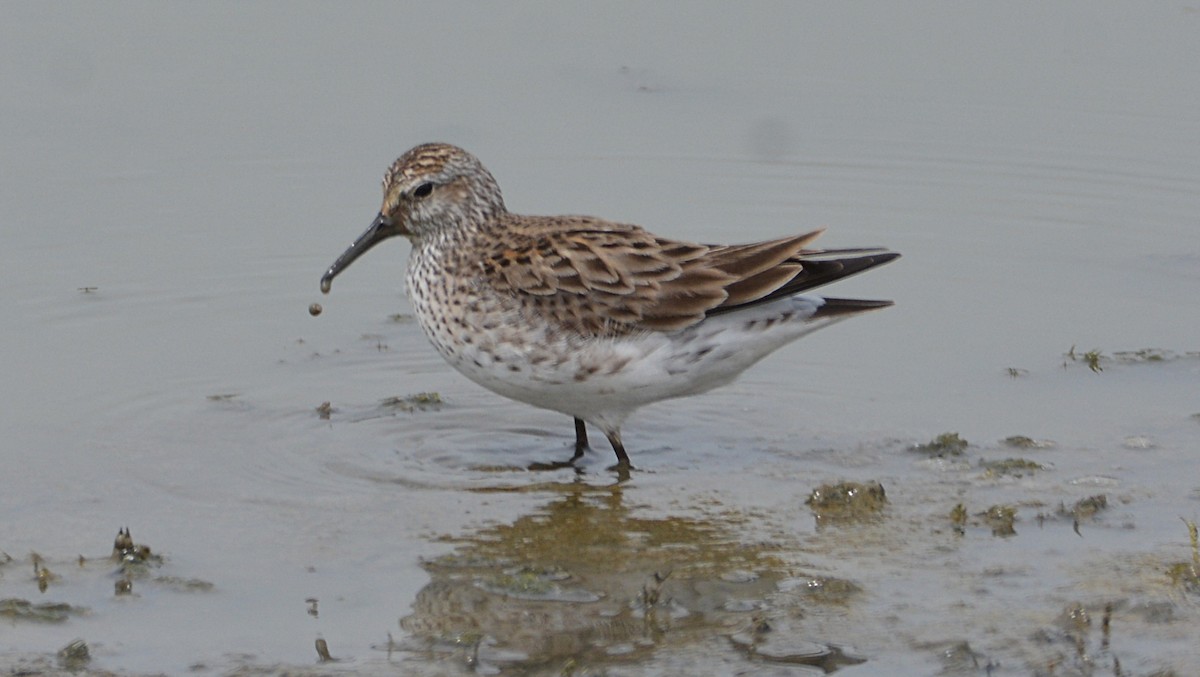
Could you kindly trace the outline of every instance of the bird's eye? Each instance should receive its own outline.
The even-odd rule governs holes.
[[[414,189],[412,195],[417,198],[424,198],[431,194],[433,190],[433,184],[428,182],[421,184]]]

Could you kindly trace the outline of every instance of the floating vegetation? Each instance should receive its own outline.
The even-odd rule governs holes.
[[[205,580],[194,578],[184,578],[173,576],[160,576],[154,578],[153,582],[157,585],[171,589],[178,592],[207,592],[212,591],[215,587],[213,583]]]
[[[44,564],[43,558],[35,552],[31,556],[34,568],[34,572],[39,592],[45,593],[51,582],[59,581],[59,576],[50,571]]]
[[[76,639],[68,644],[58,651],[56,655],[62,665],[66,670],[74,672],[82,669],[90,662],[91,658],[89,649],[85,641],[81,639]]]
[[[1200,359],[1200,351],[1191,351],[1179,352],[1158,348],[1146,348],[1135,350],[1114,351],[1111,355],[1106,355],[1097,349],[1081,353],[1076,351],[1074,344],[1065,355],[1064,368],[1071,362],[1081,362],[1094,372],[1100,372],[1104,370],[1100,363],[1134,364],[1148,364],[1170,362],[1182,359]]]
[[[963,503],[959,503],[954,506],[949,515],[952,526],[955,532],[960,535],[965,534],[965,529],[968,519],[967,509]]]
[[[206,399],[210,401],[221,402],[229,401],[239,396],[239,393],[221,393],[217,394],[208,395]]]
[[[1014,526],[1016,513],[1016,509],[1008,505],[999,504],[989,507],[982,515],[984,520],[992,530],[994,536],[1006,537],[1016,535]]]
[[[317,638],[315,641],[315,649],[318,655],[318,659],[320,663],[335,662],[338,660],[332,657],[329,651],[327,641],[323,638]]]
[[[409,314],[397,313],[388,316],[388,320],[394,323],[405,323],[413,321],[413,316]]]
[[[1187,351],[1180,353],[1169,350],[1154,348],[1146,348],[1141,350],[1127,351],[1114,351],[1113,356],[1113,361],[1131,364],[1169,362],[1184,359],[1200,359],[1200,351]]]
[[[1191,562],[1180,562],[1170,565],[1167,570],[1167,574],[1173,583],[1182,587],[1192,593],[1200,593],[1200,529],[1195,521],[1181,518],[1187,527],[1192,551],[1192,557]]]
[[[1074,504],[1069,511],[1064,511],[1069,515],[1077,519],[1091,517],[1096,513],[1107,508],[1107,497],[1104,493],[1081,499]]]
[[[119,530],[115,539],[111,557],[113,561],[126,562],[146,562],[151,561],[158,562],[162,559],[153,555],[149,546],[144,544],[135,544],[128,527],[124,527]]]
[[[1021,449],[1047,449],[1052,448],[1056,445],[1053,441],[1045,440],[1037,440],[1030,437],[1019,435],[1014,435],[1001,440],[1002,443],[1008,446]]]
[[[321,420],[329,420],[331,416],[336,410],[329,401],[325,401],[316,407],[315,410]]]
[[[1076,353],[1076,345],[1073,344],[1064,356],[1065,358],[1063,364],[1064,369],[1068,366],[1068,360],[1071,362],[1082,362],[1088,366],[1092,371],[1098,373],[1103,370],[1100,363],[1102,356],[1101,350],[1095,349],[1082,353]]]
[[[947,432],[939,435],[926,444],[916,444],[911,447],[912,451],[926,454],[933,457],[961,456],[969,445],[967,441],[959,436],[958,432]]]
[[[1006,370],[1007,375],[1012,378],[1017,378],[1025,376],[1029,374],[1028,370],[1021,368],[1012,367],[1008,367]]]
[[[1153,348],[1148,348],[1144,349],[1131,351],[1117,351],[1112,354],[1115,360],[1127,362],[1162,362],[1175,357],[1175,354],[1171,351]]]
[[[1112,651],[1112,619],[1115,605],[1111,602],[1093,604],[1089,606],[1076,602],[1066,606],[1053,625],[1034,632],[1034,639],[1052,653],[1042,659],[1046,664],[1058,666],[1060,670],[1049,674],[1078,675],[1091,675],[1110,674],[1118,677],[1126,675],[1117,656]],[[1095,628],[1099,633],[1099,641],[1089,640]],[[1156,675],[1176,675],[1174,671],[1152,673]]]
[[[1122,440],[1122,446],[1127,449],[1136,450],[1144,450],[1153,449],[1157,446],[1151,438],[1143,435],[1128,436]]]
[[[430,410],[438,410],[444,402],[439,393],[435,392],[422,392],[416,394],[391,397],[381,400],[381,406],[407,412]]]
[[[65,603],[43,603],[35,604],[25,599],[9,598],[0,600],[0,617],[14,620],[41,623],[59,623],[65,621],[72,615],[81,615],[87,613],[87,608],[75,607]]]
[[[984,476],[988,478],[996,478],[1006,476],[1021,477],[1047,469],[1044,465],[1027,459],[1019,458],[1009,458],[998,461],[981,461],[980,464],[985,470]]]
[[[153,569],[162,565],[162,558],[152,553],[151,548],[147,545],[134,543],[128,527],[120,529],[114,543],[113,550],[110,559],[121,564],[118,573],[121,578],[115,583],[115,591],[117,595],[128,594],[132,591],[132,580],[137,579],[147,579]],[[127,586],[121,581],[129,581]]]
[[[1060,503],[1058,515],[1072,518],[1072,527],[1076,535],[1082,536],[1080,528],[1082,521],[1089,520],[1097,513],[1107,508],[1107,495],[1099,494],[1080,499],[1069,510],[1065,505]]]
[[[872,481],[867,483],[849,482],[821,485],[812,491],[805,503],[811,508],[819,522],[823,520],[844,521],[858,521],[876,516],[885,506],[887,502],[884,489],[880,483]]]

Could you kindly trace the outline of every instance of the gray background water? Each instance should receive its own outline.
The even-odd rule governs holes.
[[[836,295],[895,298],[896,308],[838,326],[781,350],[729,389],[645,409],[624,430],[638,473],[616,495],[623,508],[655,524],[720,521],[724,540],[773,543],[789,574],[756,607],[794,639],[839,646],[867,662],[842,674],[928,674],[941,668],[1022,675],[1055,662],[1061,675],[1119,661],[1130,674],[1199,672],[1197,597],[1162,573],[1190,556],[1182,518],[1198,517],[1200,425],[1200,323],[1200,7],[1185,2],[693,4],[4,3],[0,23],[0,227],[3,231],[0,523],[0,597],[86,605],[91,613],[49,625],[0,619],[0,665],[35,664],[78,636],[90,643],[95,669],[171,673],[310,664],[317,635],[345,660],[325,669],[559,674],[566,661],[469,619],[424,633],[414,621],[436,575],[422,561],[546,514],[580,486],[572,475],[509,471],[569,454],[569,420],[493,397],[450,371],[409,321],[400,285],[408,245],[392,241],[362,260],[320,299],[317,278],[377,211],[381,171],[408,146],[437,139],[474,151],[498,178],[510,208],[521,213],[587,213],[644,225],[667,236],[704,241],[747,241],[827,226],[824,246],[886,245],[905,254],[898,263],[836,286]],[[800,674],[790,663],[764,663],[704,640],[737,631],[734,617],[684,640],[639,638],[578,666],[618,674],[675,674],[701,655],[713,673]],[[120,525],[166,557],[159,575],[212,582],[208,593],[137,581],[134,596],[113,598],[111,567],[77,567],[76,555],[102,556]],[[893,503],[883,523],[818,530],[802,500],[818,483],[845,479],[882,481]],[[1084,656],[1060,637],[1063,609],[1115,605],[1114,644]],[[974,513],[998,502],[1018,505],[1018,536],[949,535],[949,510],[961,501]],[[816,574],[852,581],[863,590],[846,606],[791,609],[779,597]],[[1103,492],[1111,507],[1075,535],[1069,522],[1038,526],[1033,515]],[[1163,348],[1181,357],[1160,362],[1104,361],[1101,374],[1063,356],[1073,344],[1078,352]],[[964,461],[929,461],[905,448],[951,430],[976,444]],[[1028,456],[1052,468],[1023,478],[986,478],[978,459]],[[446,400],[439,410],[405,412],[379,405],[384,398],[428,391]],[[606,451],[588,459],[582,487],[610,484]],[[1052,450],[1007,450],[997,440],[1019,434],[1056,442]],[[38,593],[29,554],[44,556],[60,580]],[[494,656],[483,663],[452,648],[481,638]],[[593,625],[584,604],[556,600],[551,608]],[[630,579],[637,587],[659,566],[652,547]],[[947,667],[944,651],[968,641],[973,660]],[[328,421],[313,410],[327,400],[336,408]],[[307,597],[320,599],[320,616],[305,614]],[[315,320],[304,309],[317,299],[326,312]],[[543,618],[547,633],[571,623]],[[451,646],[427,653],[432,636]]]

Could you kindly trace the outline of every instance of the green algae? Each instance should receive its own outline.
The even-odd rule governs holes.
[[[885,490],[879,482],[874,481],[866,483],[848,482],[820,485],[812,491],[805,502],[820,522],[844,523],[860,521],[876,517],[887,504]]]
[[[934,437],[929,443],[913,445],[910,450],[934,457],[961,456],[970,444],[956,432],[947,432]]]
[[[984,477],[991,479],[1008,476],[1015,477],[1022,477],[1047,469],[1044,465],[1027,459],[1019,458],[1008,458],[1003,460],[991,461],[981,461],[980,465],[984,468]]]

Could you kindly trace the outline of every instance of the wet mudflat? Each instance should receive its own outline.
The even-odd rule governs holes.
[[[21,674],[90,674],[975,675],[1185,675],[1197,672],[1200,395],[1200,230],[1200,90],[1195,83],[1200,13],[1185,5],[902,9],[885,3],[857,7],[663,10],[569,9],[449,6],[438,20],[407,11],[323,6],[11,6],[0,43],[6,276],[0,506],[0,667]],[[749,241],[827,225],[828,246],[885,245],[905,254],[901,262],[830,289],[830,294],[896,299],[896,307],[828,329],[785,348],[725,390],[646,408],[623,431],[637,471],[621,482],[602,444],[575,470],[527,471],[571,455],[571,420],[502,400],[451,372],[411,321],[401,287],[407,244],[387,242],[320,297],[319,274],[375,214],[381,171],[409,145],[438,138],[471,149],[496,175],[514,212],[594,214],[701,241]],[[536,19],[542,41],[521,38]]]

